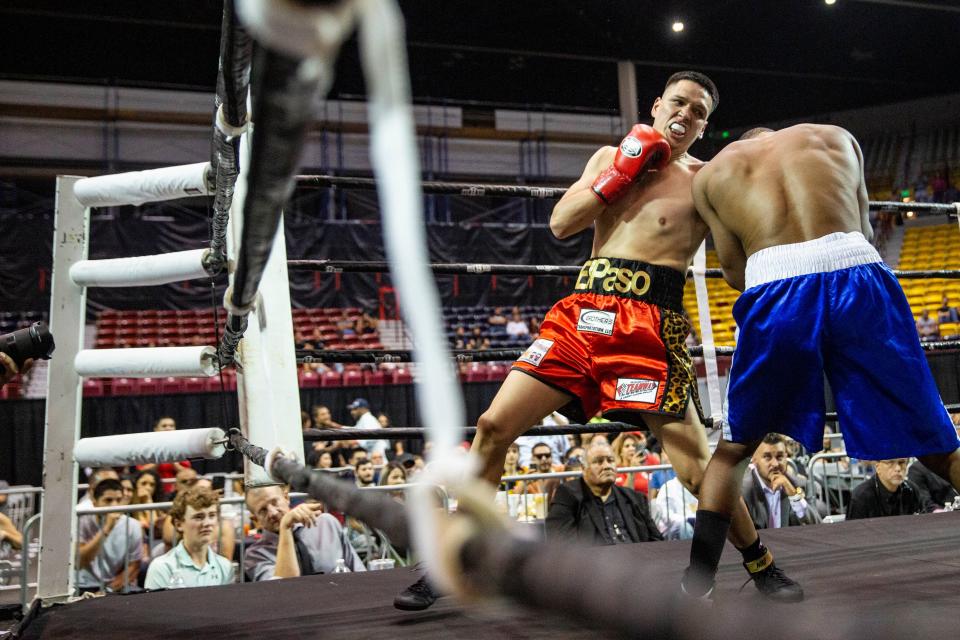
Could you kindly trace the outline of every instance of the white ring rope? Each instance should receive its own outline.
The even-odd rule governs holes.
[[[70,269],[70,278],[78,287],[107,287],[152,286],[211,277],[203,265],[209,248],[154,255],[110,259],[78,261]]]
[[[427,566],[433,580],[442,588],[451,588],[454,583],[441,562],[438,553],[435,496],[428,486],[429,482],[455,486],[473,474],[474,458],[457,457],[455,448],[463,433],[458,425],[465,424],[464,402],[441,323],[441,308],[435,280],[427,266],[429,260],[422,208],[423,201],[411,103],[402,17],[394,0],[359,0],[361,57],[370,94],[369,108],[372,160],[381,205],[386,251],[400,299],[407,302],[400,306],[416,346],[418,405],[429,438],[433,443],[431,466],[419,481],[420,487],[407,502],[415,549]]]
[[[141,205],[145,203],[205,195],[209,195],[208,175],[210,170],[210,163],[200,163],[141,171],[107,175],[81,179],[75,183],[74,192],[78,201],[86,207],[120,206],[125,205]]]
[[[166,347],[82,350],[78,352],[74,360],[75,370],[82,377],[131,377],[135,378],[154,377],[209,377],[214,375],[217,370],[216,359],[216,349],[211,346],[191,346],[187,347]]]
[[[225,453],[225,432],[218,428],[201,428],[170,431],[137,433],[86,438],[78,440],[74,448],[74,457],[79,466],[100,467],[108,467],[180,461],[190,458],[218,459]]]

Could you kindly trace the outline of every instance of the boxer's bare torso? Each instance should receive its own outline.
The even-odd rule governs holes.
[[[745,259],[759,250],[774,246],[807,241],[837,232],[861,231],[869,238],[871,233],[867,215],[867,195],[863,177],[862,153],[856,141],[850,133],[836,126],[802,124],[730,144],[699,172],[693,184],[693,195],[700,213],[710,225],[724,269],[742,273]]]
[[[705,165],[700,161],[685,154],[673,160],[662,171],[649,171],[640,176],[621,199],[605,208],[594,220],[594,235],[592,256],[615,257],[642,261],[685,271],[709,229],[696,211],[691,194],[691,185],[698,170]],[[616,147],[604,147],[597,151],[589,162],[582,177],[570,188],[568,195],[595,198],[589,187],[603,169],[610,165],[616,152]],[[565,213],[560,202],[554,215]],[[556,219],[550,222],[557,231]]]

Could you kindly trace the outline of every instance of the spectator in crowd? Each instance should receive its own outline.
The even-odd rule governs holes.
[[[387,460],[395,460],[406,452],[405,442],[402,440],[394,439],[389,441],[389,446],[387,450]],[[389,416],[385,412],[381,412],[377,415],[377,419],[383,429],[391,428],[393,425]]]
[[[129,505],[132,502],[134,494],[134,476],[127,474],[119,478],[123,489],[123,495],[121,503],[125,505]]]
[[[179,462],[171,462],[155,464],[151,463],[137,466],[137,470],[156,470],[162,479],[175,478],[180,470],[186,468],[190,468],[191,464],[189,460],[184,460]],[[172,431],[176,430],[176,422],[171,416],[163,416],[156,421],[153,428],[154,432]],[[168,495],[171,491],[170,485],[161,485]]]
[[[134,484],[133,495],[130,503],[135,504],[161,503],[165,499],[159,474],[155,470],[147,469],[138,471],[134,478]],[[153,536],[159,539],[162,535],[165,516],[160,510],[144,510],[131,513],[130,516],[139,522],[142,528],[144,538],[149,539],[151,534],[151,526],[153,526]],[[195,472],[192,468],[184,473]]]
[[[311,417],[306,411],[300,410],[301,424],[302,432],[313,428],[313,423]]]
[[[939,509],[949,503],[953,503],[954,499],[960,494],[952,485],[940,476],[929,469],[918,460],[914,461],[909,467],[907,478],[919,491],[921,495],[921,501],[929,502]]]
[[[875,473],[872,478],[868,478],[853,489],[846,513],[846,520],[923,513],[931,512],[934,507],[923,495],[917,486],[906,479],[908,460],[904,458],[879,461],[875,463]]]
[[[536,340],[539,336],[541,322],[538,318],[534,317],[530,317],[528,324],[529,336],[531,340]]]
[[[219,499],[215,491],[198,485],[178,494],[169,512],[169,517],[181,539],[172,550],[152,560],[146,573],[145,588],[153,589],[210,586],[229,584],[234,580],[232,561],[214,552],[211,546],[220,527],[217,508]]]
[[[526,470],[520,464],[520,451],[518,443],[514,442],[509,445],[505,458],[503,476],[513,476],[525,474]],[[517,487],[519,483],[514,481],[501,484],[506,491],[512,491]]]
[[[518,307],[514,307],[510,319],[507,323],[505,329],[507,334],[512,340],[517,341],[528,339],[530,334],[528,325],[521,315]]]
[[[566,450],[561,458],[564,465],[566,465],[571,459],[576,458],[582,461],[585,451],[583,447],[579,445],[575,445],[570,447]]]
[[[394,461],[388,463],[381,472],[379,482],[379,486],[389,486],[402,485],[408,482],[406,469],[401,463]],[[395,492],[391,492],[391,497],[399,501],[403,501],[404,495],[402,489]]]
[[[660,463],[660,457],[646,449],[646,436],[641,432],[625,432],[618,435],[612,443],[612,447],[618,468],[625,467],[655,465]],[[618,486],[627,486],[646,495],[648,491],[649,474],[645,472],[619,473],[616,481]]]
[[[379,320],[372,311],[364,310],[360,316],[357,319],[355,326],[355,330],[357,334],[362,335],[374,334],[377,333]]]
[[[316,453],[311,466],[316,469],[329,469],[333,467],[333,457],[330,451],[324,451]]]
[[[563,467],[555,464],[552,446],[542,441],[534,445],[531,450],[531,467],[529,472],[543,474],[562,471]],[[526,493],[544,493],[547,505],[551,502],[560,483],[560,478],[536,480],[526,483]]]
[[[332,572],[339,560],[343,559],[345,567],[353,571],[366,571],[362,562],[343,535],[340,523],[332,515],[321,512],[321,505],[314,503],[304,503],[291,510],[287,487],[268,486],[247,489],[245,502],[262,529],[260,537],[247,548],[244,557],[244,571],[252,581],[256,581]]]
[[[367,458],[363,458],[359,460],[354,469],[356,479],[356,483],[359,488],[376,486],[375,474],[373,462]]]
[[[653,504],[653,518],[665,539],[691,539],[693,535],[693,527],[698,503],[697,498],[685,488],[675,475],[658,488]]]
[[[942,298],[942,305],[937,310],[937,322],[941,324],[944,323],[953,323],[960,322],[960,316],[956,307],[950,305],[948,295],[944,294]]]
[[[487,320],[488,324],[495,327],[504,327],[508,322],[506,317],[503,312],[503,308],[498,306],[494,308],[492,313]]]
[[[337,441],[329,440],[327,441],[313,441],[311,448],[316,452],[329,451],[333,458],[334,466],[342,466],[344,451],[357,446],[357,442],[352,440],[345,440]],[[319,429],[342,429],[343,425],[334,421],[329,408],[324,405],[314,405],[311,409],[311,414],[313,422],[314,428]]]
[[[788,459],[784,436],[772,432],[766,436],[753,454],[750,470],[743,478],[742,494],[756,529],[775,528],[821,523],[820,515],[815,507],[807,503],[803,490],[797,486],[798,482],[788,474]]]
[[[536,444],[541,442],[547,444],[553,452],[552,461],[560,461],[568,445],[566,437],[562,435],[545,436],[520,436],[515,441],[519,448],[519,465],[525,467],[536,467],[536,462],[531,459],[532,447]],[[569,420],[557,412],[552,412],[541,421],[542,426],[563,426],[569,424]]]
[[[179,493],[188,489],[196,484],[198,479],[198,473],[193,468],[182,468],[176,474],[174,486],[175,493]]]
[[[934,340],[939,338],[939,329],[938,322],[929,316],[929,312],[925,309],[921,312],[921,316],[916,321],[916,326],[921,340]]]
[[[333,420],[330,410],[326,405],[314,405],[311,410],[314,428],[319,429],[339,429],[344,427]]]
[[[373,429],[381,429],[382,427],[380,423],[371,411],[369,402],[363,398],[356,398],[347,406],[355,422],[352,428],[368,430]],[[361,446],[369,452],[376,450],[385,452],[389,443],[385,440],[364,439],[358,441]]]
[[[947,170],[941,170],[935,174],[931,182],[932,198],[934,202],[941,203],[947,202],[946,195],[949,184],[947,178],[946,179]]]
[[[0,513],[0,550],[5,544],[9,544],[13,549],[21,549],[23,542],[22,534],[17,529],[12,520],[5,513]],[[3,553],[0,553],[1,558]]]
[[[110,479],[119,481],[119,476],[113,468],[107,467],[92,469],[88,477],[88,489],[77,505],[77,509],[86,509],[94,506],[93,499],[93,495],[97,485],[103,480]]]
[[[379,486],[389,486],[407,484],[407,472],[405,467],[398,462],[394,461],[387,464],[381,472]]]
[[[135,584],[143,554],[141,526],[137,521],[121,513],[110,513],[96,516],[80,516],[78,524],[78,549],[76,586],[80,592],[108,590],[119,591],[126,585]],[[111,507],[122,506],[123,488],[118,479],[106,477],[96,484],[92,495],[93,507]]]
[[[608,444],[597,443],[589,447],[582,477],[577,481],[559,484],[546,519],[547,538],[568,538],[581,543],[606,545],[661,540],[662,536],[650,515],[646,499],[630,489],[615,486],[616,472],[614,453]]]
[[[648,485],[648,498],[653,501],[657,498],[659,490],[668,482],[677,477],[674,469],[659,469],[650,474]],[[670,464],[669,457],[666,450],[662,450],[660,454],[660,464]]]

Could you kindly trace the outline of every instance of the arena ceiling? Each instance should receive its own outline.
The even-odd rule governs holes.
[[[501,104],[615,110],[618,104],[615,60],[629,59],[636,63],[640,102],[647,105],[658,93],[667,74],[689,67],[707,72],[720,86],[721,104],[712,121],[716,128],[734,127],[960,91],[960,3],[956,0],[837,0],[830,6],[823,0],[432,0],[400,0],[406,18],[414,92],[418,101]],[[121,0],[4,0],[0,5],[0,40],[6,53],[0,57],[0,77],[211,90],[215,83],[221,0],[167,0],[160,2]],[[365,93],[353,41],[341,56],[333,96],[359,96]],[[677,19],[685,24],[682,32],[670,28]]]

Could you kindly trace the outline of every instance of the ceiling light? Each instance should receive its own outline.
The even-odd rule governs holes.
[[[836,2],[836,0],[824,0],[825,4],[828,5],[834,5]]]
[[[677,33],[678,33],[683,31],[685,26],[683,22],[679,20],[675,20],[672,25],[672,30]]]

